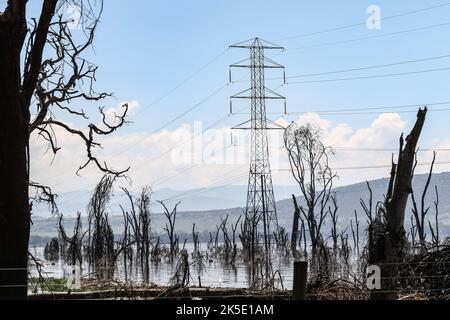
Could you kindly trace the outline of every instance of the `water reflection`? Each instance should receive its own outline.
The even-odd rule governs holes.
[[[236,262],[234,265],[229,263],[223,263],[216,259],[207,256],[204,262],[204,268],[199,269],[194,266],[191,267],[191,274],[190,285],[217,288],[250,288],[252,281],[252,271],[250,266],[242,262]],[[160,286],[168,286],[176,270],[176,261],[172,263],[165,259],[161,261],[152,261],[150,271],[150,283]],[[290,288],[292,285],[293,264],[290,259],[281,254],[275,252],[272,256],[273,271],[279,271],[283,279],[283,284],[285,288]],[[66,268],[61,261],[53,263],[44,260],[44,247],[36,247],[31,249],[35,256],[39,259],[44,261],[43,271],[45,276],[49,278],[66,278]],[[126,277],[123,262],[117,261],[115,273],[115,279],[122,282],[127,281],[138,285],[142,280],[136,263],[132,267],[134,271],[131,277]],[[87,264],[82,267],[82,277],[87,278],[91,277]],[[193,245],[186,244],[186,248],[190,254],[193,252]],[[34,268],[30,268],[31,276],[37,276],[37,270]]]

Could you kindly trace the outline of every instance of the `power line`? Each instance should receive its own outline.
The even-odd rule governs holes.
[[[138,170],[149,162],[153,162],[159,159],[168,154],[176,148],[192,140],[196,137],[204,133],[208,130],[214,127],[218,124],[235,114],[228,114],[223,117],[219,119],[204,129],[199,133],[177,144],[171,148],[162,153],[157,156],[145,161],[141,164],[137,166],[132,168],[134,170]],[[178,171],[163,177],[159,179],[164,181],[159,181],[154,185],[161,185],[161,184],[171,180],[179,174],[184,173],[198,166],[200,164],[193,164]],[[248,106],[239,109],[242,110]],[[224,149],[228,148],[230,146],[226,146]]]
[[[222,185],[216,185],[219,183],[223,183],[223,180],[219,179],[218,181],[198,190],[192,190],[184,192],[180,194],[167,199],[162,202],[170,202],[201,194],[212,191],[218,189],[227,187],[236,183],[238,178],[246,176],[247,173],[243,174],[242,173],[228,177],[224,177],[227,181],[230,177],[234,182]],[[382,169],[391,168],[393,165],[374,165],[370,166],[356,166],[342,167],[332,168],[335,170],[357,170],[378,169]],[[272,171],[279,172],[291,172],[291,169],[287,168],[281,169],[275,169]],[[446,161],[444,162],[435,162],[435,165],[450,165],[450,161]],[[431,162],[429,163],[418,163],[417,166],[430,166]]]
[[[237,182],[242,181],[242,179],[238,179],[232,183],[230,183],[223,185],[215,187],[209,188],[200,192],[187,196],[173,200],[170,200],[167,202],[171,201],[175,201],[179,200],[180,201],[187,198],[188,197],[203,194],[213,191],[225,188],[230,186],[236,183]],[[247,175],[245,175],[245,179],[247,179]],[[244,178],[244,176],[241,177]]]
[[[371,148],[351,147],[332,147],[333,150],[348,152],[398,152],[398,148]],[[419,152],[430,152],[434,151],[439,152],[450,152],[450,149],[446,148],[423,148],[416,150]]]
[[[347,115],[370,114],[377,114],[386,113],[382,110],[392,110],[392,113],[404,113],[417,112],[417,109],[411,110],[398,110],[396,109],[415,108],[426,106],[430,107],[435,106],[439,106],[450,105],[450,101],[446,101],[444,102],[426,103],[402,105],[390,106],[366,107],[339,107],[331,109],[331,108],[323,110],[317,109],[308,110],[304,111],[291,111],[286,114],[282,113],[271,113],[278,115],[302,115],[309,114],[313,113],[323,115]],[[447,111],[450,109],[444,108],[440,109],[429,109],[430,112],[437,111]],[[366,111],[378,111],[376,112],[364,112]],[[236,113],[239,114],[249,114],[247,113]]]
[[[230,85],[227,83],[214,91],[204,98],[189,108],[179,115],[167,122],[163,125],[157,129],[152,131],[151,133],[156,133],[166,128],[175,122],[191,112],[198,108],[207,101]],[[105,161],[109,161],[124,153],[137,145],[138,145],[147,140],[149,137],[143,139],[131,144],[117,152],[108,157]],[[65,180],[52,185],[56,186],[66,182],[68,180]],[[86,170],[90,170],[89,168]]]
[[[196,109],[209,99],[217,94],[227,87],[230,84],[226,84],[215,91],[213,92],[205,98],[181,114],[157,129],[153,131],[154,133],[162,130],[166,128],[173,123],[182,118]]]
[[[342,30],[348,29],[360,26],[364,26],[367,25],[367,21],[363,21],[365,22],[360,22],[352,24],[331,28],[309,33],[299,34],[282,38],[274,41],[283,41],[300,38],[313,36]],[[402,17],[415,14],[440,8],[450,5],[450,1],[442,4],[423,8],[415,10],[386,17],[382,18],[385,22],[387,20],[391,20]]]
[[[339,70],[333,71],[322,72],[306,74],[302,74],[291,76],[289,76],[285,79],[290,79],[307,77],[311,77],[325,75],[342,73],[358,71],[373,69],[390,67],[395,66],[415,63],[422,62],[437,60],[441,59],[450,58],[450,55],[442,55],[438,56],[420,59],[409,60],[392,63],[376,65],[360,67]],[[274,77],[267,80],[276,80]]]
[[[300,78],[313,77],[317,76],[335,74],[351,72],[367,70],[373,69],[390,67],[394,66],[424,62],[438,60],[448,58],[450,58],[450,54],[448,55],[444,55],[418,59],[408,60],[378,65],[374,65],[345,69],[329,71],[317,72],[318,73],[301,74],[284,77],[276,77],[268,78],[265,80],[271,81],[276,80],[280,80],[287,79],[285,80]],[[231,83],[242,83],[249,82],[249,80],[243,80],[239,81],[234,81]]]
[[[176,177],[184,173],[189,171],[194,168],[199,166],[201,164],[199,163],[195,163],[197,164],[192,164],[185,167],[172,173],[172,174],[167,176],[164,180],[161,179],[156,181],[152,186],[153,187],[161,185],[166,182],[171,180]],[[223,151],[230,147],[232,145],[228,145],[219,151]]]
[[[390,168],[393,166],[391,165],[373,165],[369,166],[355,166],[341,167],[331,168],[334,170],[340,170],[344,171],[349,170],[357,170],[378,169],[383,169]],[[450,161],[445,161],[441,162],[435,162],[434,166],[435,165],[450,165]],[[291,172],[291,168],[283,168],[281,169],[275,170],[273,171],[286,172]],[[417,166],[429,166],[433,163],[429,162],[419,163],[418,162]]]
[[[286,115],[304,115],[314,113],[312,114],[325,115],[330,115],[328,116],[335,115],[380,115],[384,113],[397,113],[401,114],[410,113],[417,113],[417,110],[397,110],[393,111],[377,112],[372,111],[367,112],[361,111],[363,112],[325,112],[327,113],[319,112],[299,112],[289,113]],[[438,109],[429,109],[428,112],[439,112],[450,111],[450,108],[442,108]],[[420,106],[424,106],[426,105],[422,105]]]
[[[414,108],[426,106],[435,106],[450,105],[450,101],[445,101],[443,102],[425,103],[415,104],[411,104],[391,106],[366,107],[335,108],[333,109],[323,110],[309,111],[306,113],[333,113],[342,111],[343,112],[363,111],[376,110],[388,110],[395,109]],[[294,112],[293,114],[298,114]]]
[[[369,115],[373,115],[392,114],[396,113],[398,114],[417,113],[417,109],[412,110],[402,110],[382,111],[378,111],[364,112],[366,111],[358,112],[338,112],[340,111],[332,112],[310,111],[297,112],[279,113],[269,113],[272,115],[279,115],[283,117],[288,116],[313,114],[331,116],[346,116]],[[450,108],[442,108],[438,109],[429,109],[428,112],[443,112],[450,111]],[[238,113],[241,115],[250,114],[248,113]],[[419,106],[420,107],[426,106],[428,105],[424,104]]]
[[[356,80],[373,79],[391,77],[410,75],[416,74],[420,74],[437,72],[446,71],[450,70],[450,66],[445,68],[427,69],[423,70],[407,72],[397,73],[384,74],[380,75],[365,76],[355,77],[343,78],[331,79],[313,80],[293,82],[289,82],[288,85],[301,84],[325,83],[333,82],[350,81]]]
[[[378,35],[362,37],[344,40],[338,41],[329,42],[306,46],[302,46],[290,48],[287,48],[288,51],[297,50],[301,50],[315,48],[323,47],[356,42],[361,41],[382,38],[397,35],[415,32],[432,29],[450,25],[450,22],[446,22],[437,24],[416,28],[410,29]]]
[[[161,158],[169,153],[179,146],[191,141],[196,137],[204,133],[215,126],[233,115],[240,114],[240,111],[250,106],[248,105],[240,109],[235,113],[231,113],[226,115],[206,128],[202,130],[202,132],[198,134],[194,135],[162,153],[158,156],[151,159],[147,161],[141,165],[134,168],[134,170],[140,169],[144,165],[148,162],[152,162],[157,160]],[[156,183],[156,185],[160,185],[174,178],[180,174],[184,173],[200,165],[198,164],[193,164],[173,173],[172,175],[168,175],[167,177],[163,177],[164,181]],[[222,151],[226,149],[231,146],[226,146]],[[280,85],[276,90],[284,85]]]
[[[240,109],[235,113],[231,113],[226,115],[206,128],[202,130],[202,132],[198,134],[194,135],[162,153],[158,155],[160,156],[155,157],[136,167],[133,169],[135,170],[139,169],[148,162],[152,162],[157,160],[161,158],[169,153],[179,146],[191,141],[196,137],[200,135],[205,133],[208,130],[214,127],[218,124],[230,117],[237,114],[240,114],[240,110],[241,111],[251,105],[247,105]],[[200,164],[195,164],[180,170],[182,174],[198,166]],[[171,176],[162,182],[157,183],[161,184],[168,181],[177,176],[179,172],[175,172],[174,175]],[[283,86],[283,84],[275,89],[276,90]],[[223,150],[227,149],[227,148],[231,146],[226,146]]]
[[[210,125],[202,130],[201,132],[194,135],[181,142],[161,153],[157,156],[151,159],[147,160],[142,164],[133,168],[135,170],[139,169],[144,165],[149,162],[153,162],[159,159],[168,154],[178,147],[183,145],[191,141],[195,138],[203,134],[208,130],[209,130],[213,128],[217,125],[230,117],[234,115],[235,114],[227,114]],[[238,112],[242,110],[247,107],[242,107]],[[192,167],[194,167],[198,165],[198,164],[194,166]]]
[[[164,202],[168,202],[177,200],[181,199],[180,197],[192,196],[194,195],[201,194],[205,192],[210,191],[211,188],[214,188],[221,184],[230,179],[235,183],[238,178],[242,176],[247,176],[248,174],[247,172],[243,173],[243,172],[236,173],[236,169],[232,170],[227,172],[221,175],[217,178],[213,180],[213,182],[202,188],[197,190],[189,190],[176,195],[166,199],[162,201]]]
[[[229,49],[227,49],[222,52],[209,61],[183,80],[178,84],[158,98],[147,107],[136,113],[136,115],[139,115],[160,102],[175,92],[185,84],[197,76],[197,75],[208,67],[224,55]]]

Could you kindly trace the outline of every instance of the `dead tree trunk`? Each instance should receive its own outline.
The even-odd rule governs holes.
[[[30,225],[30,210],[28,200],[28,169],[27,160],[28,122],[29,112],[25,110],[20,91],[21,84],[20,71],[20,54],[26,30],[25,11],[25,1],[20,4],[17,0],[15,4],[9,5],[6,11],[0,15],[0,59],[1,63],[0,74],[0,175],[2,179],[0,186],[0,300],[7,299],[27,299],[27,277],[28,245]],[[15,6],[24,6],[19,9]]]
[[[405,242],[405,234],[404,225],[405,211],[409,195],[412,193],[412,174],[414,165],[416,148],[426,118],[427,108],[419,110],[416,123],[410,134],[406,139],[406,146],[402,135],[400,139],[400,144],[399,155],[397,164],[393,163],[392,167],[390,180],[385,202],[373,224],[374,241],[372,246],[369,249],[369,264],[374,265],[378,265],[381,269],[381,291],[371,291],[371,299],[392,300],[398,298],[397,285],[396,286],[399,268],[399,264],[403,261]]]
[[[297,256],[297,243],[299,236],[299,228],[300,210],[295,195],[293,195],[294,213],[292,230],[291,239],[291,249],[293,257],[296,258]]]
[[[29,181],[30,169],[29,137],[34,132],[43,137],[49,144],[54,155],[60,150],[56,142],[54,125],[82,139],[86,145],[88,161],[80,169],[86,168],[88,164],[94,163],[101,171],[118,175],[128,171],[116,172],[97,159],[92,151],[101,145],[94,141],[95,137],[111,134],[126,122],[119,120],[119,126],[105,123],[106,117],[102,109],[103,121],[108,130],[103,130],[95,124],[89,124],[89,134],[71,127],[64,121],[53,117],[60,112],[51,112],[56,107],[75,116],[87,117],[83,111],[79,112],[70,108],[76,101],[99,101],[111,95],[105,93],[97,94],[93,88],[97,67],[83,58],[82,54],[92,43],[102,6],[102,1],[98,1],[100,10],[98,14],[93,11],[94,4],[88,0],[70,1],[70,3],[79,9],[83,20],[82,27],[87,39],[79,44],[71,33],[68,26],[69,21],[62,18],[62,10],[69,1],[55,0],[32,1],[22,0],[1,1],[0,14],[0,173],[2,180],[0,190],[0,299],[27,299],[27,269],[30,220],[29,187],[45,190],[47,200],[40,197],[39,201],[54,202],[54,195],[47,194],[48,188]],[[27,7],[31,2],[41,4],[41,10],[27,12]],[[33,13],[38,13],[38,17],[32,17]],[[85,91],[85,85],[91,89]],[[53,18],[59,16],[59,20]]]
[[[422,253],[426,253],[428,249],[427,247],[425,229],[427,225],[425,219],[430,210],[430,207],[426,207],[426,199],[428,190],[432,179],[434,166],[436,159],[436,152],[434,152],[432,162],[430,168],[425,185],[421,197],[421,202],[420,209],[417,203],[414,192],[411,193],[413,207],[412,210],[415,221],[415,225],[412,226],[416,228],[420,243],[421,251]],[[413,169],[413,174],[414,176],[415,167],[417,164],[417,159]]]
[[[162,201],[158,201],[164,209],[164,213],[167,220],[166,226],[164,228],[167,234],[169,241],[170,250],[169,255],[170,262],[173,262],[174,260],[175,255],[176,251],[176,247],[178,246],[178,241],[175,232],[175,227],[177,215],[177,208],[180,203],[180,202],[177,203],[172,210],[172,211],[169,210],[166,205]]]

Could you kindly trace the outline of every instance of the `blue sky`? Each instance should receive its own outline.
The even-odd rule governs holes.
[[[147,108],[154,101],[226,49],[231,44],[256,36],[276,42],[288,49],[275,59],[287,67],[287,75],[322,72],[450,54],[450,25],[428,30],[407,33],[389,37],[338,45],[300,50],[288,50],[293,47],[306,46],[406,30],[450,21],[450,6],[383,22],[381,30],[369,30],[364,26],[313,36],[283,41],[277,40],[293,35],[308,33],[364,21],[368,18],[366,10],[369,5],[376,4],[381,8],[382,17],[394,15],[439,4],[443,1],[314,1],[143,1],[133,0],[130,5],[125,7],[115,2],[107,2],[95,45],[95,60],[101,67],[98,77],[98,87],[112,90],[120,100],[138,100],[143,108]],[[298,85],[284,88],[280,91],[287,97],[290,111],[334,109],[356,106],[389,106],[450,100],[449,81],[450,71],[427,74],[343,82]],[[226,83],[228,75],[228,65],[248,55],[246,50],[229,50],[219,59],[178,90],[156,105],[149,108],[133,129],[153,130],[165,120],[169,120]],[[212,99],[183,120],[202,120],[206,122],[213,122],[228,112],[228,96],[241,88],[237,84]],[[450,66],[450,58],[433,62],[412,64],[403,66],[345,74],[317,77],[322,79],[404,72],[445,67]],[[445,113],[430,114],[429,122],[433,122],[434,135],[440,136],[445,135]],[[355,127],[368,125],[374,116],[346,116],[336,117],[336,121],[345,120]],[[409,114],[408,119],[413,120],[415,114]]]
[[[117,99],[104,103],[111,107],[121,101],[139,101],[139,112],[133,118],[134,123],[120,132],[119,136],[150,134],[228,82],[228,65],[248,57],[248,51],[238,49],[228,50],[229,45],[257,36],[285,47],[286,51],[280,54],[269,52],[269,57],[276,54],[275,60],[286,67],[287,76],[325,72],[379,65],[450,55],[450,24],[434,27],[440,24],[450,23],[450,4],[438,8],[385,20],[384,18],[443,4],[446,0],[434,1],[365,1],[359,0],[337,1],[285,1],[261,0],[233,1],[228,0],[162,1],[131,0],[125,5],[118,1],[106,1],[103,15],[89,59],[99,65],[96,88],[114,92]],[[277,90],[287,98],[289,112],[297,112],[409,105],[450,101],[450,70],[401,76],[345,81],[287,85]],[[175,130],[184,124],[202,121],[206,127],[229,113],[229,97],[243,89],[247,84],[230,85],[194,110],[168,126],[167,130]],[[450,68],[450,57],[436,60],[337,74],[332,74],[295,80],[326,80],[340,78],[373,76],[433,69]],[[443,145],[450,140],[448,125],[450,111],[430,112],[422,140],[423,147],[432,147],[437,140]],[[369,129],[380,115],[370,114],[323,115],[320,119],[336,126],[343,123],[354,131]],[[382,21],[380,30],[369,30],[364,23],[368,18],[367,9],[370,5],[380,6]],[[393,120],[405,122],[395,128],[407,131],[415,120],[415,113],[401,113]],[[221,127],[229,127],[246,120],[247,115],[236,115],[221,123]],[[363,25],[336,31],[286,39],[292,37],[359,23]],[[367,37],[371,39],[324,46],[329,42],[338,42]],[[283,111],[282,105],[270,105],[269,113]],[[202,186],[202,180],[195,184],[180,184],[180,189]],[[342,180],[347,183],[367,178],[355,173],[353,179]],[[279,81],[270,81],[267,86],[274,88],[279,86]],[[450,154],[443,153],[441,160],[450,160]],[[369,177],[386,176],[385,172],[379,172]],[[297,120],[298,116],[290,115],[285,120]],[[168,167],[162,170],[166,173],[176,168]],[[150,164],[146,175],[151,176],[152,169]],[[450,104],[431,108],[450,108]],[[410,31],[421,27],[430,27],[424,30]],[[272,118],[277,119],[281,115],[273,114]],[[46,177],[45,170],[40,177]],[[391,36],[387,34],[401,32]]]

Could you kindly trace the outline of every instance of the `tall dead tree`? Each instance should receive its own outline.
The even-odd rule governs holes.
[[[144,283],[149,283],[150,279],[150,256],[151,252],[150,248],[151,242],[151,223],[150,200],[150,188],[144,187],[141,192],[140,197],[138,201],[139,214],[139,218],[141,229],[141,243],[140,245],[141,249],[140,251],[141,255],[140,259],[141,263],[141,270],[143,277]]]
[[[136,254],[139,260],[140,271],[144,282],[148,284],[150,273],[150,258],[151,252],[150,248],[151,242],[151,223],[150,200],[151,189],[148,187],[144,187],[141,192],[138,198],[135,198],[126,188],[122,188],[130,202],[131,209],[130,213],[126,213],[130,230],[132,239],[131,243],[136,244]]]
[[[426,119],[427,107],[419,110],[416,123],[410,134],[406,139],[406,144],[402,134],[400,141],[400,145],[397,165],[393,160],[389,184],[384,204],[380,209],[376,217],[371,226],[374,238],[372,245],[369,246],[369,265],[378,265],[381,269],[381,291],[375,290],[371,292],[371,299],[391,300],[398,298],[397,287],[397,280],[399,269],[399,265],[403,262],[405,247],[405,233],[404,224],[406,207],[409,196],[412,192],[412,176],[414,165],[417,144]]]
[[[177,203],[171,211],[170,211],[163,201],[158,201],[164,209],[164,213],[167,219],[167,221],[166,225],[164,229],[166,232],[168,236],[169,242],[169,258],[170,262],[174,261],[175,252],[178,241],[176,236],[175,229],[177,213],[177,209],[180,203],[180,202]]]
[[[294,123],[289,126],[284,135],[284,142],[288,153],[291,171],[294,178],[298,184],[302,195],[304,199],[305,205],[300,206],[300,210],[308,227],[310,241],[311,243],[311,254],[312,266],[316,265],[317,251],[323,240],[321,232],[325,219],[328,213],[327,208],[332,196],[332,189],[334,180],[337,176],[331,169],[329,165],[329,157],[334,153],[332,149],[324,145],[320,139],[320,129],[309,124],[304,126],[299,126]]]
[[[114,237],[113,231],[109,221],[107,205],[111,197],[114,180],[112,177],[105,175],[98,184],[95,189],[88,206],[88,242],[89,262],[92,267],[97,279],[104,280],[110,280],[113,276],[115,265],[115,260]]]
[[[431,222],[429,220],[429,226],[432,237],[432,241],[433,247],[439,249],[440,243],[439,221],[439,193],[438,188],[439,187],[435,186],[435,194],[436,198],[434,202],[435,213],[434,220],[434,228]]]
[[[68,248],[64,255],[63,259],[72,266],[77,266],[81,268],[82,264],[83,257],[82,252],[83,239],[85,235],[82,230],[81,213],[77,213],[77,217],[76,219],[72,237],[68,236],[63,225],[63,216],[61,213],[59,220],[59,224],[58,229],[59,233],[64,241],[64,242],[68,244]]]
[[[52,201],[53,197],[48,197],[50,188],[30,182],[30,163],[33,159],[29,149],[29,141],[32,134],[41,136],[49,145],[54,154],[61,150],[56,140],[54,128],[58,128],[75,135],[83,141],[86,147],[87,161],[79,168],[82,169],[93,162],[101,171],[117,174],[124,173],[111,169],[94,155],[94,148],[99,146],[96,138],[100,135],[108,135],[123,125],[128,107],[113,125],[106,123],[106,117],[102,109],[104,126],[95,125],[98,121],[92,122],[85,131],[73,127],[62,118],[58,119],[55,115],[67,115],[88,119],[87,115],[82,109],[76,110],[71,107],[77,102],[96,101],[109,97],[107,93],[96,93],[93,88],[97,67],[85,59],[83,55],[93,42],[95,32],[102,8],[102,0],[49,0],[33,1],[33,5],[42,4],[38,17],[32,17],[28,11],[31,1],[23,0],[8,0],[4,9],[0,14],[0,172],[3,181],[0,187],[0,299],[27,299],[27,279],[28,245],[30,229],[30,220],[29,187],[41,190],[48,201]],[[80,25],[85,36],[73,36],[70,30],[71,21],[63,19],[61,14],[68,4],[80,11]]]
[[[337,197],[335,193],[332,197],[332,199],[333,209],[330,204],[328,211],[331,219],[331,236],[333,244],[333,255],[335,259],[337,257],[338,249],[338,232],[337,228],[338,224],[338,216],[337,214],[338,210],[337,201]]]
[[[237,231],[239,224],[240,226],[240,221],[242,217],[242,214],[236,221],[233,225],[232,223],[232,246],[233,248],[231,260],[231,264],[234,264],[236,259],[238,247],[237,246],[236,239],[237,241]]]
[[[425,230],[427,226],[425,219],[431,208],[426,206],[426,199],[427,193],[429,189],[433,173],[436,158],[436,154],[434,151],[432,162],[430,168],[424,188],[422,192],[421,199],[420,207],[418,206],[415,195],[414,190],[411,195],[413,206],[412,210],[415,221],[415,227],[420,244],[421,249],[422,253],[427,251],[426,235]],[[417,165],[417,152],[416,154],[416,160],[413,169],[412,175],[414,176],[415,169]]]
[[[297,256],[297,244],[299,237],[299,230],[300,210],[295,195],[292,195],[293,202],[294,206],[294,211],[292,228],[291,239],[291,251],[294,258],[298,257]]]

